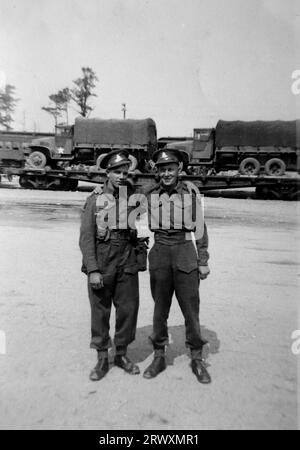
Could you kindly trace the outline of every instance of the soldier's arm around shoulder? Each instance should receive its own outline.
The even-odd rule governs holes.
[[[83,257],[83,262],[85,266],[88,273],[100,270],[98,268],[96,252],[96,201],[97,195],[93,193],[87,199],[81,214],[81,222],[79,244]]]

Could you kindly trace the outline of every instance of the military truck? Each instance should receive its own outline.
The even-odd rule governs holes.
[[[40,169],[49,166],[53,169],[61,167],[73,167],[77,165],[94,166],[99,167],[101,160],[105,154],[112,150],[125,148],[130,152],[131,166],[131,170],[138,169],[142,171],[146,171],[146,166],[156,148],[157,138],[156,126],[154,121],[149,118],[141,120],[126,119],[126,120],[92,118],[92,119],[77,117],[73,126],[69,126],[65,125],[57,126],[55,136],[47,138],[41,138],[33,140],[29,146],[30,150],[27,162],[31,167]]]
[[[153,182],[157,177],[153,169],[152,154],[156,148],[172,147],[179,148],[185,152],[185,166],[181,176],[193,182],[203,191],[217,189],[255,187],[257,196],[265,198],[294,199],[300,198],[299,155],[300,148],[298,128],[300,121],[282,122],[232,122],[218,121],[216,128],[195,128],[193,137],[171,137],[156,139],[156,126],[152,119],[138,120],[107,120],[78,118],[73,126],[59,126],[55,136],[41,136],[33,141],[23,154],[21,149],[10,150],[0,146],[0,173],[11,179],[14,175],[18,176],[21,187],[28,189],[43,189],[76,190],[79,181],[102,183],[106,178],[105,171],[99,169],[103,155],[115,148],[127,148],[131,154],[131,180],[139,187]],[[298,172],[283,174],[284,170]]]
[[[261,173],[273,176],[282,176],[287,171],[300,171],[300,120],[290,121],[256,121],[252,122],[238,121],[227,121],[219,120],[215,128],[195,128],[193,138],[176,139],[172,138],[162,138],[158,140],[158,146],[162,147],[166,145],[170,148],[179,148],[187,154],[187,165],[192,173],[197,174],[218,173],[222,171],[237,170],[244,175],[257,175]]]

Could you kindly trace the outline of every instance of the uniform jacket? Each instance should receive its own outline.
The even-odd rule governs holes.
[[[108,225],[105,230],[101,225],[99,218],[102,211],[102,205],[106,202],[101,202],[100,198],[103,193],[108,198],[115,197],[115,204],[118,208],[119,198],[114,195],[116,195],[116,191],[110,189],[107,181],[103,186],[103,188],[99,185],[87,199],[82,212],[79,244],[83,257],[84,272],[90,273],[95,271],[99,271],[99,266],[97,260],[97,240],[101,240],[103,241],[109,239],[109,231],[119,229],[118,225],[118,221],[111,227]],[[128,196],[133,193],[133,189],[131,185],[127,185],[127,192]],[[108,201],[105,208],[108,210],[112,207]],[[128,214],[131,212],[130,208],[128,208]],[[132,233],[136,235],[135,229]]]
[[[207,265],[209,257],[208,248],[208,238],[207,227],[202,216],[195,215],[197,198],[196,196],[199,192],[196,186],[189,182],[179,181],[176,187],[168,194],[161,184],[157,184],[146,189],[144,192],[147,198],[148,210],[148,218],[150,230],[156,233],[164,233],[169,236],[180,231],[175,227],[179,217],[186,218],[181,224],[181,231],[190,232],[195,230],[195,226],[202,229],[201,235],[195,240],[198,256],[198,265]],[[163,206],[157,202],[157,196],[152,198],[153,193],[159,196],[172,197],[174,195],[185,200],[181,202],[170,202],[170,226],[166,230],[161,220]],[[155,214],[155,210],[157,207],[160,211]],[[176,209],[181,208],[181,211],[176,211]],[[156,216],[153,221],[153,214]],[[151,201],[155,197],[155,202]],[[156,220],[158,216],[160,220]]]

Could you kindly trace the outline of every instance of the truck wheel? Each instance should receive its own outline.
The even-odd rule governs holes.
[[[278,158],[273,158],[269,160],[266,163],[264,168],[267,175],[280,176],[284,174],[286,169],[286,165],[285,165],[284,161]]]
[[[45,167],[47,163],[47,159],[43,152],[37,151],[33,151],[29,156],[27,160],[28,164],[32,167],[40,169]]]
[[[268,197],[268,191],[269,193],[268,187],[262,186],[256,186],[255,192],[256,198],[263,199],[267,199]]]
[[[31,189],[29,188],[33,189],[33,185],[28,181],[28,177],[23,175],[22,177],[22,174],[19,178],[19,184],[22,188],[27,189]]]
[[[260,165],[259,161],[255,158],[254,158],[248,157],[250,158],[245,158],[240,164],[239,168],[239,172],[244,175],[249,175],[249,176],[258,174],[260,170]]]
[[[61,182],[61,187],[63,190],[70,191],[76,191],[78,187],[78,180],[76,179],[62,179]]]

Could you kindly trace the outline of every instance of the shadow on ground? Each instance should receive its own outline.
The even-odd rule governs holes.
[[[152,331],[152,326],[149,325],[141,328],[137,328],[136,339],[130,346],[128,350],[128,355],[137,363],[143,362],[153,351],[149,338]],[[167,361],[168,365],[173,365],[175,358],[182,355],[189,354],[189,350],[185,346],[185,325],[180,325],[178,326],[172,326],[168,328],[169,332],[169,337],[171,342],[167,349]],[[201,326],[201,332],[202,336],[208,343],[203,350],[203,357],[206,358],[210,354],[218,353],[220,346],[220,341],[217,336],[216,332],[208,329],[204,326]]]

